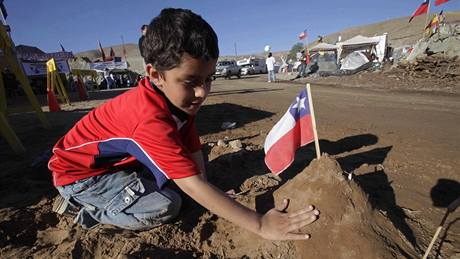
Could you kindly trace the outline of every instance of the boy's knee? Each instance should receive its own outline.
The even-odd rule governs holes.
[[[174,191],[166,187],[162,193],[167,197],[170,202],[167,204],[166,208],[167,212],[163,215],[165,215],[162,223],[165,223],[174,218],[177,217],[180,211],[182,204],[182,199],[180,195]]]
[[[149,229],[157,227],[161,225],[169,222],[179,215],[182,203],[182,199],[179,194],[169,189],[165,188],[162,193],[165,198],[161,208],[154,212],[142,215],[143,217],[142,223],[145,225],[140,228],[143,229]]]

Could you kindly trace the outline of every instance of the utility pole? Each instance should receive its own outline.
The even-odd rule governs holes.
[[[124,41],[123,35],[121,35],[122,45],[122,49],[125,62],[127,61],[126,58],[126,51]]]

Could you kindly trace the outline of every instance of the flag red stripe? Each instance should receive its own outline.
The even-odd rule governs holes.
[[[449,1],[450,0],[436,0],[435,2],[435,6],[436,6],[440,5]]]
[[[428,3],[426,2],[422,4],[421,4],[415,11],[412,15],[410,20],[411,20],[415,17],[419,15],[421,15],[425,13],[427,13],[428,9]]]

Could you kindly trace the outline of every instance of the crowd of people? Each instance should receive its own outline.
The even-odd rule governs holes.
[[[132,81],[127,74],[117,74],[111,73],[107,68],[104,74],[104,79],[101,83],[99,89],[106,89],[123,88],[130,87],[134,85]]]

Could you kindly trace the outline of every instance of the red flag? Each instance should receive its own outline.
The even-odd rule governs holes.
[[[440,5],[449,1],[450,0],[436,0],[435,2],[435,6],[436,6]]]
[[[284,171],[294,161],[295,153],[298,148],[314,141],[313,125],[310,110],[307,90],[305,89],[299,93],[299,94],[291,105],[288,110],[270,131],[265,140],[264,146],[265,154],[265,163],[272,173],[277,175]]]
[[[102,56],[102,60],[105,61],[106,59],[105,53],[99,40],[98,41],[98,42],[100,50]]]
[[[308,48],[306,51],[306,63],[307,65],[310,64],[311,60],[310,62],[310,56]]]
[[[425,0],[414,12],[409,20],[409,24],[413,19],[415,17],[421,15],[428,12],[429,2],[429,0]]]
[[[110,49],[110,55],[111,57],[115,57],[115,53],[112,47]]]
[[[306,29],[301,33],[300,33],[298,37],[299,37],[299,40],[301,40],[307,37],[308,36],[307,29]]]

